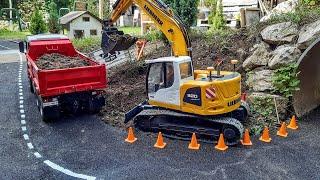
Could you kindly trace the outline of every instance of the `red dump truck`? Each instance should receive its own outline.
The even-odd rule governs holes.
[[[97,63],[79,52],[75,50],[70,40],[66,36],[60,35],[37,35],[33,36],[28,36],[26,42],[20,42],[19,46],[20,52],[24,52],[26,54],[28,75],[29,79],[31,92],[33,92],[36,96],[36,102],[43,120],[48,121],[56,119],[60,117],[61,112],[66,112],[76,114],[80,112],[98,112],[105,103],[105,99],[103,95],[107,82],[105,65]],[[42,55],[56,53],[71,57],[78,56],[88,63],[89,66],[58,69],[53,69],[49,70],[41,69],[36,65],[36,62]]]

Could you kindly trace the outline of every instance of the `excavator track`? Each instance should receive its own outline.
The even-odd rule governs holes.
[[[244,129],[241,123],[237,119],[230,117],[206,117],[189,114],[182,113],[170,110],[164,109],[145,109],[136,116],[134,120],[135,127],[139,130],[147,132],[152,132],[156,133],[161,131],[166,137],[177,139],[186,140],[190,140],[192,133],[196,133],[199,141],[210,143],[214,143],[218,140],[220,133],[223,133],[226,141],[226,145],[234,145],[238,144],[243,134]]]

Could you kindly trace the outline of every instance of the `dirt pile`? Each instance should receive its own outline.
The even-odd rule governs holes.
[[[109,69],[109,78],[108,86],[106,90],[106,105],[101,114],[105,122],[114,126],[121,127],[125,127],[124,121],[124,117],[125,113],[146,99],[145,82],[146,66],[143,61],[138,62],[130,62],[120,67],[117,67],[113,69]]]
[[[72,57],[71,57],[56,53],[51,53],[53,54],[45,54],[39,58],[37,59],[36,64],[39,69],[47,70],[58,69],[70,68],[87,66],[91,65],[89,63],[89,62],[78,56]]]

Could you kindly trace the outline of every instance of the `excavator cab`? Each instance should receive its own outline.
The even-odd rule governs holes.
[[[180,86],[185,82],[189,80],[193,80],[194,79],[192,66],[191,62],[191,58],[188,56],[181,56],[179,57],[167,57],[151,60],[145,61],[149,65],[147,77],[147,85],[148,97],[149,101],[154,101],[160,103],[168,104],[176,106],[180,106]]]

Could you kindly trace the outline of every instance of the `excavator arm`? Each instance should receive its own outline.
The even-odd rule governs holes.
[[[112,24],[117,21],[122,14],[133,4],[139,6],[141,11],[142,11],[152,19],[156,27],[164,33],[170,43],[172,47],[173,55],[176,56],[191,56],[191,43],[187,33],[186,29],[180,19],[173,13],[171,9],[160,0],[118,0],[114,5],[111,14],[110,19],[107,21],[108,25]]]

